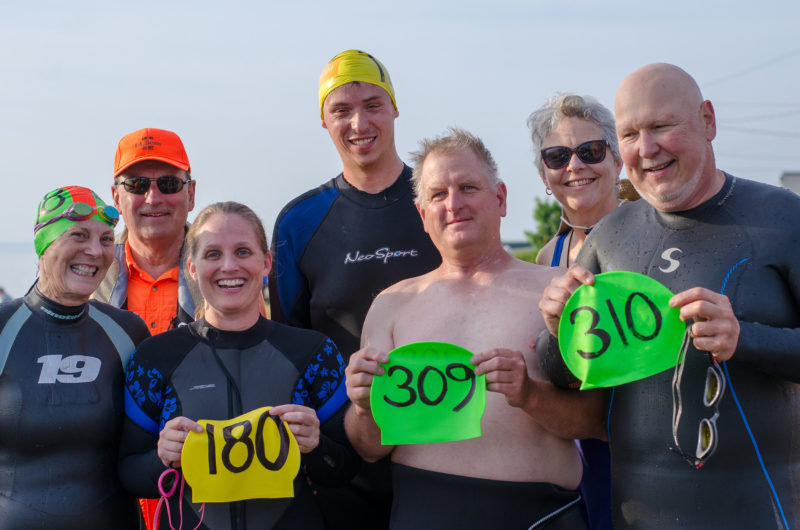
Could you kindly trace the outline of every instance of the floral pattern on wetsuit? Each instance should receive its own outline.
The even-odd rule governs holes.
[[[343,357],[336,346],[330,339],[326,339],[322,347],[316,354],[312,362],[308,364],[305,372],[299,380],[295,388],[292,402],[319,410],[344,382],[345,364]]]
[[[126,386],[131,396],[141,410],[145,410],[148,404],[157,407],[161,412],[159,431],[164,425],[171,417],[178,407],[172,388],[168,383],[165,387],[163,374],[157,368],[148,368],[139,363],[135,353],[131,359],[126,374]]]

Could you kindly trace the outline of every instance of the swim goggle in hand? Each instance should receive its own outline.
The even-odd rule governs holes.
[[[725,391],[726,379],[717,361],[711,358],[707,369],[703,397],[703,403],[706,408],[714,407],[714,414],[709,418],[702,418],[699,423],[697,444],[694,456],[687,453],[681,448],[678,438],[678,429],[682,412],[682,397],[680,387],[685,366],[685,359],[689,341],[690,341],[688,327],[681,347],[672,382],[673,410],[672,431],[675,447],[670,449],[680,455],[693,467],[700,469],[716,450],[718,439],[716,422],[719,417],[719,404]]]
[[[180,488],[178,496],[179,516],[178,530],[182,530],[183,518],[183,504],[185,480],[182,474],[176,468],[170,468],[163,471],[158,480],[158,487],[161,497],[158,502],[155,511],[153,519],[153,528],[158,528],[162,506],[165,506],[167,511],[167,520],[171,530],[177,530],[173,527],[169,503],[169,499],[175,492],[180,482]],[[204,502],[198,510],[200,518],[197,524],[192,530],[197,530],[202,523],[205,513],[205,504]],[[164,482],[168,477],[172,477],[172,486],[167,490],[164,486]]]
[[[34,233],[47,226],[63,218],[73,221],[83,221],[88,219],[97,214],[103,222],[113,227],[119,222],[119,212],[115,207],[108,205],[102,205],[94,206],[81,202],[76,202],[54,217],[42,223],[38,224],[34,227]]]

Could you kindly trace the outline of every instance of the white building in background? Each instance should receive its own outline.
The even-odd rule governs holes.
[[[787,172],[782,173],[780,177],[780,182],[781,186],[790,189],[796,193],[800,194],[800,172]]]

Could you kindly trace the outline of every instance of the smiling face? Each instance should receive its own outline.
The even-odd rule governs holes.
[[[44,252],[39,259],[39,274],[38,288],[47,298],[66,306],[75,306],[85,303],[93,292],[97,289],[114,257],[114,233],[113,228],[95,218],[75,223],[55,240]]]
[[[362,170],[372,167],[379,167],[383,164],[394,163],[397,158],[394,141],[394,121],[399,115],[389,95],[383,88],[364,82],[353,82],[341,86],[332,91],[324,101],[322,126],[327,129],[344,165],[346,174],[349,168]]]
[[[189,211],[194,207],[195,181],[189,181],[179,192],[172,194],[165,194],[160,191],[155,181],[152,181],[147,192],[141,196],[126,191],[122,184],[112,186],[114,204],[120,212],[127,228],[131,244],[138,248],[146,247],[150,242],[182,240]],[[116,183],[131,177],[147,177],[153,179],[166,175],[176,176],[182,180],[187,180],[186,172],[174,166],[160,161],[147,160],[132,165],[116,178]]]
[[[689,75],[674,66],[657,64],[644,67],[627,77],[619,87],[615,102],[615,110],[620,150],[630,180],[645,200],[659,210],[667,212],[688,210],[706,201],[721,187],[720,174],[716,170],[711,142],[716,134],[714,111],[710,101],[703,101],[697,86]]]
[[[187,267],[190,275],[196,281],[205,300],[205,318],[211,325],[220,329],[239,330],[252,326],[258,318],[262,299],[263,278],[269,273],[271,262],[270,254],[263,251],[251,223],[239,215],[230,213],[215,213],[208,217],[198,231],[193,253],[188,259]]]
[[[506,187],[501,181],[495,188],[490,182],[485,166],[469,148],[452,152],[433,152],[424,159],[421,173],[422,189],[421,203],[418,207],[425,230],[430,236],[434,244],[442,254],[470,247],[480,250],[488,249],[493,243],[499,242],[501,218],[506,215]]]
[[[543,164],[542,180],[552,191],[555,198],[562,205],[566,218],[575,223],[582,224],[581,219],[589,219],[592,224],[614,209],[618,203],[616,186],[617,178],[621,169],[621,161],[616,160],[610,149],[606,146],[606,155],[603,161],[593,164],[584,163],[574,152],[568,164],[560,169],[551,169]],[[585,142],[604,139],[602,128],[590,121],[573,117],[568,117],[562,119],[545,139],[542,147],[565,146],[573,149]]]

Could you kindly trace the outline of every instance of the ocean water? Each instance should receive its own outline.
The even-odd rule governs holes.
[[[0,242],[0,285],[13,299],[24,295],[35,280],[37,271],[37,260],[32,241],[25,243],[6,243]]]

